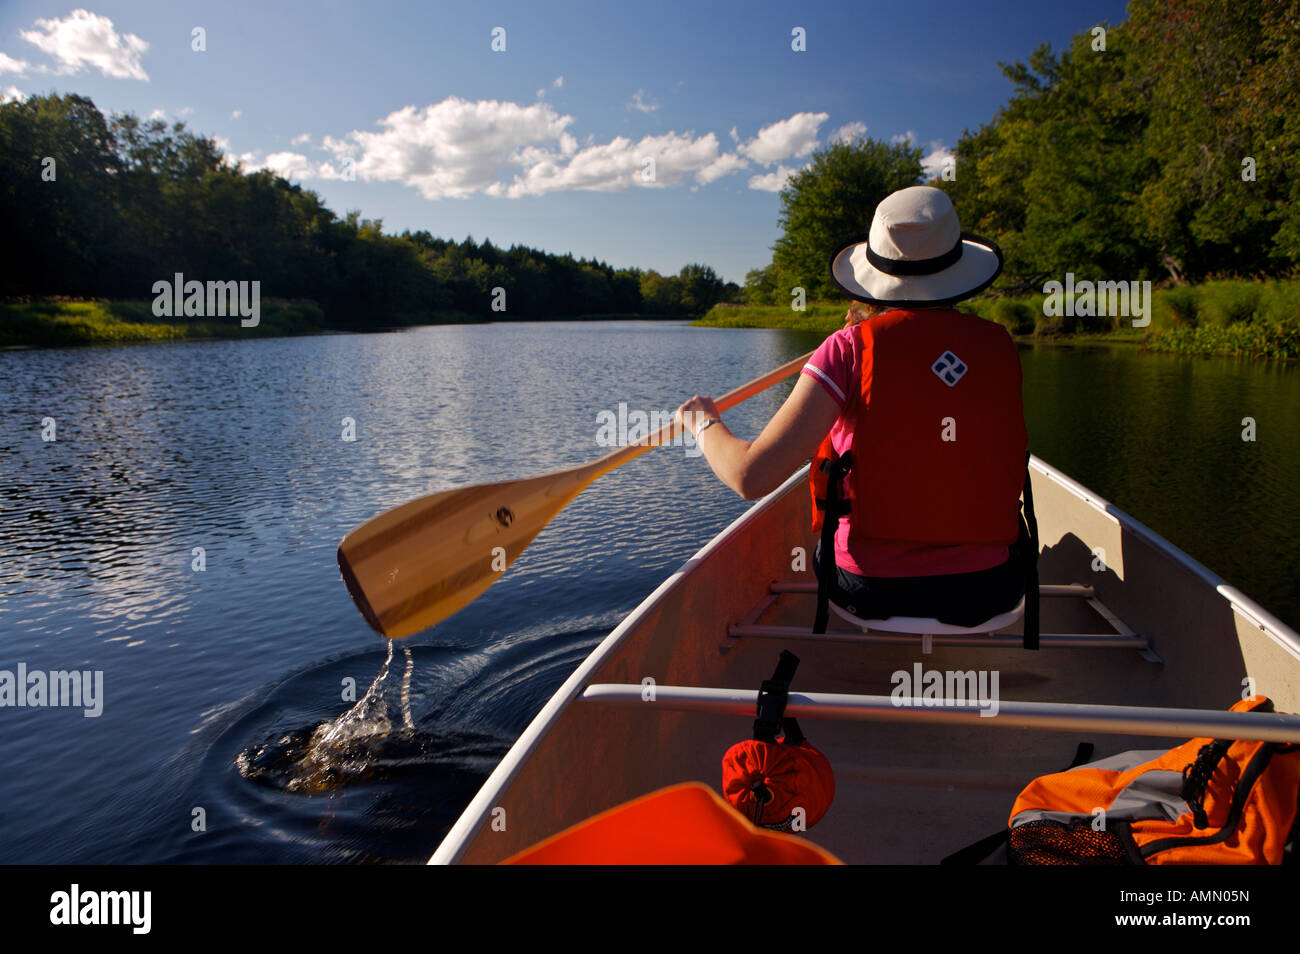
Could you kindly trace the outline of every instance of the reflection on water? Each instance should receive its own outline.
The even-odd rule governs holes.
[[[680,447],[661,449],[605,476],[561,512],[505,576],[474,604],[389,655],[357,613],[338,577],[334,549],[345,532],[382,510],[434,490],[542,473],[593,460],[601,411],[670,410],[693,392],[719,394],[817,345],[797,333],[686,328],[679,323],[482,324],[379,334],[0,353],[0,669],[103,669],[105,702],[100,719],[52,709],[0,711],[0,862],[206,862],[419,861],[428,854],[518,733],[595,643],[672,570],[746,506]],[[1300,371],[1274,365],[1145,356],[1124,349],[1037,349],[1023,352],[1032,450],[1166,536],[1293,625],[1300,622],[1296,526],[1300,524]],[[726,414],[736,432],[755,436],[790,389],[786,382]],[[371,689],[356,704],[342,692],[348,681]],[[1239,439],[1246,416],[1257,420],[1257,442]],[[41,441],[41,420],[57,422],[57,441]],[[355,421],[356,441],[344,440],[344,418]],[[204,808],[205,830],[194,830],[195,808]]]

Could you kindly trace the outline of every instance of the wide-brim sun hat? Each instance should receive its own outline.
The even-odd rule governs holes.
[[[851,298],[867,303],[900,307],[950,304],[972,296],[989,286],[1002,269],[1002,253],[994,242],[963,232],[950,198],[942,190],[927,186],[913,186],[892,193],[877,205],[869,233],[857,235],[841,243],[831,255],[830,274],[833,284]]]

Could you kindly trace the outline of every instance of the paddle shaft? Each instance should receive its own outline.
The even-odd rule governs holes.
[[[639,456],[654,447],[671,443],[679,432],[680,424],[675,419],[652,435],[648,435],[640,441],[618,448],[589,465],[592,480]],[[724,412],[774,384],[800,371],[815,352],[809,353],[794,359],[751,381],[726,393],[713,401],[719,412]]]

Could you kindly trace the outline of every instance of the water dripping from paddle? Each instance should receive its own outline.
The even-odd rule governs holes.
[[[417,731],[411,713],[411,684],[414,662],[410,647],[403,645],[404,665],[400,682],[389,680],[394,658],[394,640],[389,640],[387,654],[381,669],[362,699],[331,721],[316,726],[297,729],[241,751],[235,763],[245,778],[292,792],[322,792],[356,782],[388,776],[406,766],[424,763],[430,739]]]

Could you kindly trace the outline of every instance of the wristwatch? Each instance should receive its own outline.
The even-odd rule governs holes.
[[[717,417],[714,417],[703,423],[696,431],[694,436],[697,441],[704,430],[714,424],[721,423],[721,419]]]

